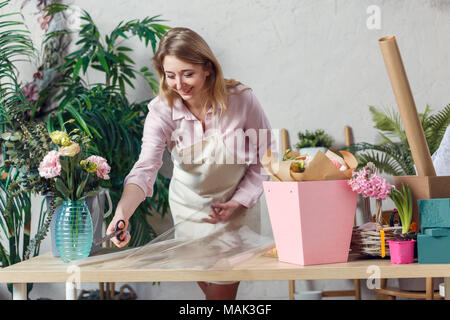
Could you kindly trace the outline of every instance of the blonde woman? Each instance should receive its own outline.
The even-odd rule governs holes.
[[[124,190],[107,233],[113,232],[117,221],[124,219],[126,232],[129,219],[142,200],[153,195],[153,185],[158,171],[162,165],[162,158],[165,147],[171,152],[174,168],[169,190],[169,201],[174,223],[182,222],[175,232],[191,237],[202,237],[212,233],[219,225],[234,223],[245,224],[257,230],[259,221],[259,198],[263,192],[262,181],[268,179],[264,174],[259,160],[263,153],[271,146],[269,122],[251,89],[236,81],[224,79],[221,67],[205,40],[192,30],[185,28],[174,28],[167,32],[161,40],[153,62],[160,79],[159,95],[150,102],[148,114],[145,123],[140,157],[124,181]],[[222,282],[214,283],[198,282],[207,299],[235,299],[239,282]],[[123,241],[113,240],[118,247],[124,247],[130,240],[130,234],[124,232]],[[200,212],[199,219],[190,219],[195,212]],[[267,139],[261,139],[262,133],[268,133]]]

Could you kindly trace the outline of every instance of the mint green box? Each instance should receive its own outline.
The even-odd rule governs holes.
[[[418,261],[419,264],[431,264],[446,263],[450,263],[450,228],[427,228],[423,229],[423,233],[417,235]]]
[[[418,207],[420,218],[420,226],[422,229],[427,228],[436,228],[434,227],[443,228],[450,228],[450,198],[439,198],[437,199],[430,199],[418,200]]]

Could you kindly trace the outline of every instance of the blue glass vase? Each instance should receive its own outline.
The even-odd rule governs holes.
[[[55,239],[57,251],[62,260],[67,263],[71,261],[88,257],[90,253],[93,239],[93,228],[91,216],[86,201],[70,201],[63,201],[57,216],[55,226]]]

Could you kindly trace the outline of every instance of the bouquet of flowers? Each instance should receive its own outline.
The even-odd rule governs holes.
[[[354,191],[366,198],[368,197],[376,199],[376,212],[375,214],[377,222],[377,229],[382,228],[382,224],[381,220],[382,216],[382,200],[384,200],[390,195],[391,191],[394,187],[385,179],[377,174],[375,165],[369,162],[365,167],[358,171],[353,173],[352,178],[348,182],[352,189]]]
[[[100,192],[102,180],[109,180],[110,167],[106,159],[96,155],[87,155],[85,150],[88,148],[90,140],[85,134],[79,134],[79,129],[75,129],[68,133],[61,131],[55,131],[50,134],[50,138],[57,149],[51,151],[41,160],[38,170],[41,177],[54,180],[57,193],[57,197],[56,204],[60,204],[65,200],[84,200],[88,197],[93,196]],[[67,122],[73,122],[72,119]]]

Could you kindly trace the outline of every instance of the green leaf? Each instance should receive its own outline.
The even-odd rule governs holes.
[[[91,59],[90,60],[90,56],[84,56],[82,59],[83,74],[84,73],[86,73],[88,67]]]
[[[125,53],[125,51],[129,52],[134,50],[128,47],[120,46],[116,48],[118,51],[124,51]]]
[[[61,179],[62,178],[56,178],[55,181],[55,186],[58,191],[67,199],[70,198],[70,193],[68,189],[64,183]]]
[[[50,4],[46,6],[45,7],[45,11],[49,12],[46,14],[49,16],[56,14],[56,13],[64,11],[68,9],[69,7],[68,5],[60,4],[54,3],[56,4]]]
[[[60,157],[60,161],[61,167],[63,171],[63,172],[67,174],[69,171],[69,166],[68,159],[64,157]]]
[[[83,61],[82,59],[78,59],[75,65],[73,72],[73,80],[74,80],[78,77],[80,69],[82,66]]]
[[[100,52],[96,52],[98,53],[96,55],[100,62],[104,70],[108,75],[110,71],[109,68],[109,67],[104,55]]]
[[[81,197],[83,193],[85,186],[89,178],[89,176],[87,173],[86,177],[78,187],[76,193],[76,197],[77,199]]]
[[[72,107],[70,106],[65,107],[80,125],[85,132],[91,137],[92,137],[92,135],[82,115],[76,110]]]
[[[128,38],[122,30],[118,29],[117,28],[114,32],[126,39],[128,39]]]

